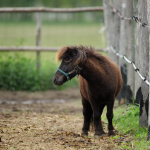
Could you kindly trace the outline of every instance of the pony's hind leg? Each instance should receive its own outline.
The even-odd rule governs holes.
[[[96,107],[92,109],[95,109],[93,110],[94,114],[94,120],[95,132],[95,136],[99,136],[103,134],[105,134],[105,131],[104,133],[101,121],[101,117],[103,110],[105,106],[105,104],[101,104],[96,106],[95,104]]]
[[[102,134],[106,134],[103,130],[103,128],[101,122],[101,117],[103,110],[105,106],[105,104],[101,104],[100,107],[100,124],[101,132]]]
[[[90,102],[81,95],[82,97],[83,112],[84,120],[82,131],[82,135],[88,135],[88,131],[89,131],[90,124],[92,117],[93,112],[92,109]]]
[[[112,123],[113,115],[113,111],[114,101],[110,101],[112,102],[108,102],[107,107],[107,114],[106,114],[108,121],[108,131],[109,129],[108,135],[111,136],[109,135],[114,135],[114,130],[113,132],[114,128]]]

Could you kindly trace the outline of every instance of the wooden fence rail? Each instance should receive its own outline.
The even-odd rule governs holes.
[[[40,51],[56,51],[60,48],[50,48],[52,47],[46,48],[40,47],[41,43],[41,37],[42,25],[41,27],[42,21],[42,17],[41,13],[44,12],[62,13],[69,13],[86,12],[90,12],[103,11],[103,7],[89,7],[71,8],[56,8],[38,7],[6,7],[4,8],[0,8],[0,13],[8,13],[12,12],[14,13],[18,12],[23,13],[31,13],[36,12],[37,31],[36,32],[36,46],[38,47],[0,47],[0,51],[36,51],[37,55],[36,54],[37,65],[37,69],[40,69]],[[101,48],[96,48],[96,50],[103,51],[103,49]]]
[[[61,12],[65,13],[69,13],[82,12],[90,12],[99,11],[103,11],[103,7],[88,7],[72,8],[55,8],[39,7],[7,7],[3,8],[0,8],[0,13],[13,12],[48,12],[63,13]]]
[[[28,46],[16,47],[12,46],[14,47],[6,47],[0,46],[0,51],[54,51],[54,52],[59,50],[61,48],[59,47],[40,47],[38,46],[34,47],[30,46],[32,47]],[[96,51],[100,51],[102,52],[105,50],[102,48],[95,48]]]

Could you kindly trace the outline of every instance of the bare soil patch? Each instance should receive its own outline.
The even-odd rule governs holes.
[[[80,97],[80,93],[79,88],[69,88],[71,89],[61,90],[63,91],[59,90],[55,90],[41,91],[32,92],[20,91],[0,91],[0,100],[9,100],[20,101],[33,100],[37,101],[35,100],[48,100],[61,99],[70,100],[79,99]]]
[[[126,142],[131,146],[130,140],[132,140],[128,137],[123,136],[119,139],[113,139],[107,136],[101,136],[98,138],[94,137],[94,132],[90,131],[88,137],[81,136],[82,125],[83,121],[82,110],[82,105],[80,100],[79,89],[71,89],[64,91],[54,91],[56,97],[52,96],[52,99],[49,99],[49,102],[43,103],[37,103],[38,99],[39,100],[45,99],[44,95],[39,98],[36,95],[33,103],[27,104],[20,103],[20,101],[24,101],[31,100],[31,97],[26,95],[27,99],[20,99],[20,97],[15,98],[21,93],[16,93],[15,97],[12,97],[13,101],[18,101],[13,104],[7,103],[9,99],[11,94],[8,91],[9,97],[5,102],[0,104],[0,149],[3,150],[7,149],[14,150],[57,150],[61,149],[72,150],[78,149],[80,150],[84,149],[105,150],[120,149],[119,147],[115,149],[115,146],[119,146],[122,142]],[[103,127],[107,133],[107,124],[103,122]],[[65,101],[59,101],[60,99]],[[7,94],[6,90],[5,94]],[[30,93],[31,95],[34,93]],[[2,96],[4,99],[4,95]],[[61,95],[65,95],[64,97]],[[51,91],[48,92],[51,93]],[[73,97],[70,96],[73,95]],[[54,100],[57,99],[57,101]]]

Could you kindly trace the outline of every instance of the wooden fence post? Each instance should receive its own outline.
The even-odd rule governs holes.
[[[123,59],[119,57],[119,65],[121,72],[123,80],[123,83],[121,91],[118,96],[119,103],[120,105],[120,101],[122,104],[121,100],[125,101],[126,94],[127,78],[127,67],[126,63]],[[127,21],[123,20],[121,20],[120,31],[120,43],[119,47],[120,51],[119,53],[123,55],[127,55]],[[126,16],[127,6],[126,2],[125,0],[121,0],[121,13],[123,17]]]
[[[147,140],[150,140],[150,95],[148,101],[149,101],[148,108],[148,133]],[[147,1],[147,15],[148,25],[150,25],[150,1],[148,0]],[[149,74],[150,72],[150,28],[149,30]],[[149,76],[149,82],[150,80],[150,74]],[[150,87],[149,89],[149,94],[150,92]]]
[[[114,14],[114,19],[113,17],[114,21],[114,27],[113,42],[114,48],[119,54],[119,45],[120,41],[119,43],[120,39],[120,23],[121,21],[117,14]],[[120,12],[121,5],[120,0],[113,0],[113,4],[118,11]],[[119,57],[114,54],[113,53],[114,57],[114,60],[113,60],[119,67]]]
[[[140,73],[147,78],[148,78],[149,72],[149,53],[148,32],[148,28],[144,27],[143,27],[139,24],[137,24],[137,32],[136,49],[136,66],[140,69]],[[140,110],[139,125],[143,127],[147,127],[148,122],[147,119],[146,106],[146,101],[148,98],[149,90],[149,86],[143,81],[142,80],[136,72],[135,81],[135,88],[136,98],[135,102],[137,103],[140,102]],[[137,6],[138,18],[142,23],[146,23],[147,25],[147,1],[139,0]]]
[[[111,5],[109,0],[103,0],[104,15],[105,24],[106,28],[107,45],[107,46],[111,46],[112,45],[113,47],[113,41],[114,31],[113,26],[114,28],[114,22],[113,17],[114,19],[114,14],[112,10]],[[108,53],[109,55],[109,59],[110,57],[113,61],[114,59],[114,55],[112,51],[109,51]]]
[[[36,42],[36,46],[41,46],[41,13],[39,12],[36,13],[37,23],[37,29]],[[36,66],[39,71],[40,67],[40,51],[35,52],[37,53],[37,57],[36,58],[37,62]]]
[[[127,47],[127,55],[129,59],[130,60],[135,62],[135,55],[134,40],[134,23],[131,19],[130,21],[127,21],[127,44],[128,42]],[[134,92],[135,80],[135,70],[133,68],[132,64],[129,64],[127,68],[127,81],[126,96],[126,100],[130,102],[131,103],[133,103]],[[126,16],[130,18],[132,15],[133,17],[133,0],[126,0],[127,6],[127,11]]]

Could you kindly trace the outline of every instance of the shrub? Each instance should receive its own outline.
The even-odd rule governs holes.
[[[59,87],[54,85],[52,80],[55,73],[57,67],[55,63],[51,61],[47,61],[43,62],[42,60],[42,64],[40,70],[37,70],[36,67],[36,61],[29,58],[23,57],[19,55],[16,53],[15,55],[11,56],[0,56],[0,89],[5,90],[21,90],[34,91],[39,90],[58,89],[62,89],[67,88],[72,86],[76,86],[78,85],[78,81],[75,79],[73,79],[71,83],[67,83],[62,86]]]

